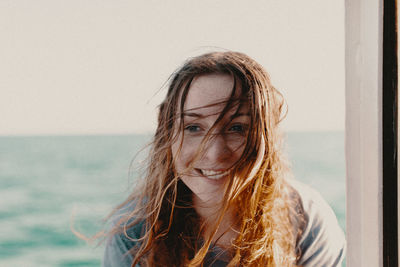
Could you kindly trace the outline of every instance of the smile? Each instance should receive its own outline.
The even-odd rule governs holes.
[[[210,179],[217,180],[222,178],[229,174],[230,170],[221,171],[217,171],[201,169],[197,169],[202,175]]]

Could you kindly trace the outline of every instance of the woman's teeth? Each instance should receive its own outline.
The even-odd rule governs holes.
[[[229,174],[229,170],[225,171],[218,171],[206,170],[200,169],[200,172],[205,176],[208,178],[217,180]]]

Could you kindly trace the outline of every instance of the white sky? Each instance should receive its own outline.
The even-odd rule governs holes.
[[[239,1],[191,0],[160,1],[85,0],[1,0],[0,5],[0,135],[148,133],[154,131],[156,119],[156,107],[162,100],[165,90],[156,93],[174,70],[188,57],[212,50],[216,47],[244,52],[254,58],[268,70],[275,86],[282,91],[289,105],[289,112],[284,125],[287,130],[305,131],[312,130],[344,130],[344,2],[336,0],[288,0],[284,1],[270,0]]]

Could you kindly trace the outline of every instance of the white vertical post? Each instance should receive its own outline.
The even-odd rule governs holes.
[[[382,266],[382,153],[382,109],[381,105],[382,101],[381,91],[382,83],[382,0],[345,0],[346,54],[346,173],[347,177],[346,202],[347,263],[347,267],[378,267]]]

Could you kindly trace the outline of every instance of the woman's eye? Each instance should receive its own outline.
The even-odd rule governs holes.
[[[246,130],[244,125],[240,124],[237,124],[232,126],[229,129],[230,132],[244,133],[245,131]]]
[[[187,131],[191,133],[195,133],[200,131],[200,127],[196,125],[188,125],[190,126],[186,126],[185,129]]]

